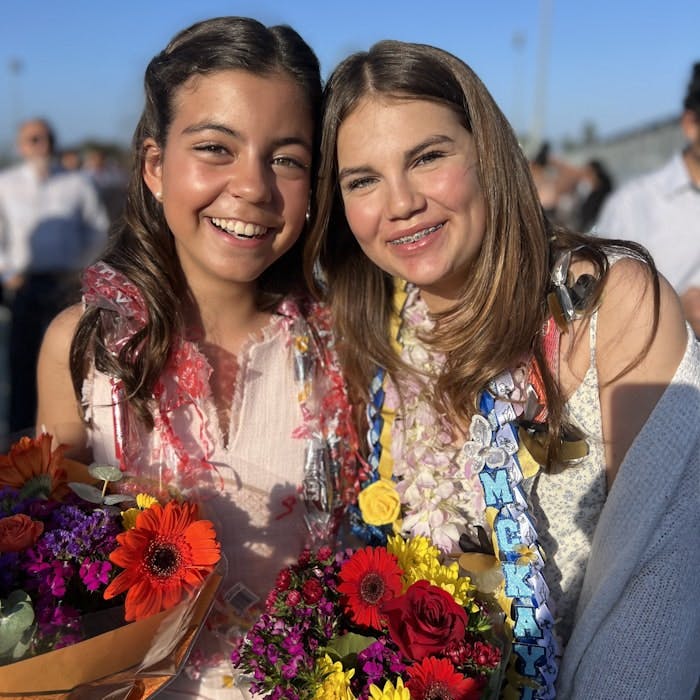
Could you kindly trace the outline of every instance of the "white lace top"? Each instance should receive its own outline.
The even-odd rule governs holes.
[[[532,493],[533,511],[537,519],[536,527],[547,556],[544,572],[555,606],[555,628],[562,642],[566,643],[570,635],[593,537],[607,494],[606,477],[596,359],[597,313],[593,313],[590,324],[590,365],[581,383],[567,403],[570,420],[584,431],[589,449],[588,455],[578,464],[550,473],[540,472]]]
[[[213,403],[208,409],[204,420],[215,445],[212,462],[223,479],[223,490],[205,504],[206,515],[215,522],[224,553],[228,561],[228,572],[220,590],[225,598],[240,582],[263,600],[273,585],[279,569],[295,560],[305,543],[307,531],[303,520],[304,506],[297,496],[302,479],[306,441],[291,435],[302,423],[286,326],[276,316],[261,336],[250,342],[238,358],[239,368],[232,409],[228,444],[224,444]],[[116,463],[110,381],[105,375],[96,372],[85,390],[90,401],[93,426],[91,436],[94,459],[99,462]],[[202,669],[202,681],[192,681],[184,671],[158,698],[196,697],[210,700],[239,697],[240,690],[236,688],[221,689],[222,672],[230,674],[230,668],[224,663],[214,670]],[[218,651],[226,662],[232,649],[225,639],[213,634],[203,635],[197,645],[209,655]],[[142,446],[157,455],[159,445]],[[197,415],[189,415],[190,420],[197,421]]]

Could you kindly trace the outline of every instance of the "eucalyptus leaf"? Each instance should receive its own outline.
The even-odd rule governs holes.
[[[119,468],[112,465],[106,465],[94,463],[89,466],[88,471],[93,478],[103,481],[114,482],[121,480],[123,476],[122,472]]]
[[[27,645],[29,641],[26,636],[27,631],[32,629],[35,616],[30,597],[23,591],[14,591],[5,599],[0,599],[0,656],[12,655],[17,658],[14,653],[17,645]]]
[[[103,501],[102,491],[94,486],[79,482],[69,482],[68,485],[71,490],[84,500],[91,503],[102,503]]]
[[[28,628],[24,632],[23,636],[15,646],[11,654],[13,660],[18,660],[24,657],[31,646],[37,627],[37,623],[35,622]]]
[[[135,499],[131,495],[125,494],[110,494],[105,496],[103,500],[106,505],[112,505],[122,503],[130,502],[135,503]]]

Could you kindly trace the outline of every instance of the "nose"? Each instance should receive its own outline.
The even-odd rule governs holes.
[[[240,156],[232,166],[227,185],[227,189],[231,195],[256,204],[267,203],[272,199],[271,171],[267,163],[254,156]]]
[[[417,212],[423,209],[425,205],[425,198],[421,192],[410,179],[406,174],[401,174],[390,180],[386,192],[386,212],[390,219],[407,219]]]

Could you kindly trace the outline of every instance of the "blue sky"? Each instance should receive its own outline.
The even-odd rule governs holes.
[[[516,128],[523,133],[536,127],[549,139],[579,135],[585,122],[592,121],[603,136],[679,113],[692,63],[700,60],[700,0],[438,0],[354,0],[350,3],[336,0],[62,0],[3,0],[0,6],[0,152],[10,151],[17,120],[38,114],[46,116],[55,124],[60,144],[69,145],[88,137],[127,143],[141,109],[141,80],[147,62],[177,31],[198,20],[225,14],[252,16],[266,23],[289,23],[316,49],[325,76],[339,60],[353,50],[363,49],[384,37],[433,44],[455,53],[475,69]]]

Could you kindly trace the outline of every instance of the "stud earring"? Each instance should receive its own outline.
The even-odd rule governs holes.
[[[162,202],[162,200],[163,196],[161,191],[157,191],[159,192],[154,193],[154,195],[157,200],[157,201]]]

